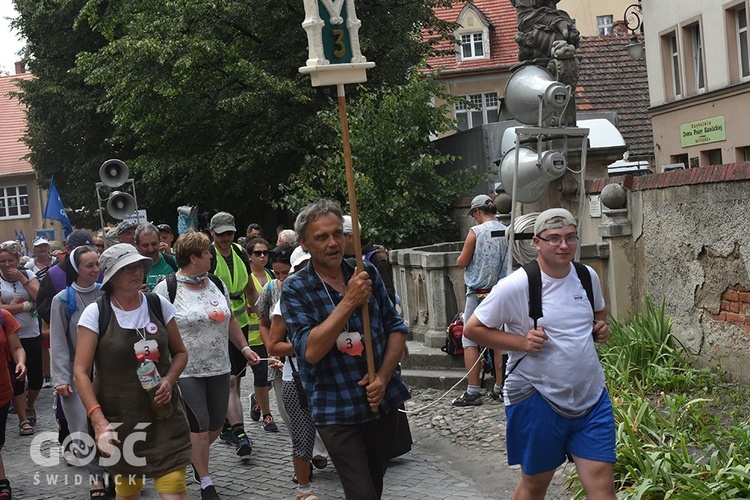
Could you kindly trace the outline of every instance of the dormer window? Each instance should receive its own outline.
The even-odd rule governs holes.
[[[484,56],[483,43],[483,37],[481,32],[476,33],[461,34],[462,59],[466,60],[467,59],[480,58]]]
[[[455,32],[456,42],[456,55],[457,61],[473,60],[478,59],[490,59],[490,35],[489,31],[490,25],[486,17],[473,4],[467,4],[460,13],[457,20],[458,28]]]

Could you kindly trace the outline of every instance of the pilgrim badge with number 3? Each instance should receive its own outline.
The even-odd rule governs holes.
[[[352,332],[344,331],[338,336],[336,344],[339,351],[352,356],[361,356],[364,349],[361,332],[354,331]]]
[[[142,339],[134,344],[134,348],[136,357],[142,354],[145,358],[150,360],[156,363],[159,359],[160,354],[156,340],[146,340]]]

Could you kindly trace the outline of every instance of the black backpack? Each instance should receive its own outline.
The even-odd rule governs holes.
[[[529,291],[529,315],[533,320],[534,328],[537,328],[537,322],[539,318],[543,317],[542,306],[542,289],[541,270],[539,266],[538,261],[534,259],[522,267],[527,272]],[[578,278],[585,290],[592,309],[595,313],[593,286],[590,273],[584,264],[574,261],[573,264]],[[527,355],[523,355],[513,366],[507,373],[503,379],[507,379],[520,363]]]
[[[534,259],[522,267],[527,273],[529,289],[529,316],[534,320],[534,328],[537,328],[537,320],[543,316],[542,309],[542,290],[541,271],[537,260]],[[590,273],[584,264],[574,261],[573,264],[579,280],[584,288],[593,311],[595,312],[594,303],[593,287]]]
[[[462,343],[464,322],[459,312],[454,318],[454,320],[448,325],[445,343],[441,350],[446,353],[452,356],[460,356],[464,354],[464,349]]]
[[[99,313],[99,320],[98,324],[99,328],[99,339],[101,339],[106,332],[112,316],[112,306],[109,297],[109,293],[105,293],[96,299]],[[146,298],[149,310],[153,313],[163,326],[166,326],[164,319],[159,296],[151,292],[145,292],[144,294]]]

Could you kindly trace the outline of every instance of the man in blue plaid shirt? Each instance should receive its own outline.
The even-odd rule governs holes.
[[[397,428],[397,407],[409,398],[408,390],[395,370],[403,353],[408,330],[389,299],[384,285],[375,267],[365,261],[365,272],[357,274],[355,268],[343,259],[344,236],[342,211],[336,202],[321,200],[306,207],[297,218],[295,227],[301,246],[311,254],[310,264],[286,280],[282,289],[281,310],[297,355],[300,376],[311,407],[313,420],[337,469],[347,498],[359,500],[379,499],[382,493],[383,480]],[[368,305],[376,374],[375,382],[370,383],[368,379],[361,307],[364,303]]]

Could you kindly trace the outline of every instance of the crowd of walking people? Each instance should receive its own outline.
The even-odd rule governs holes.
[[[284,283],[311,263],[316,273],[351,265],[344,260],[344,217],[335,203],[294,229],[280,228],[274,245],[264,238],[259,224],[251,224],[239,239],[234,217],[226,211],[214,214],[206,231],[188,230],[176,238],[169,225],[125,221],[96,235],[78,229],[69,235],[61,249],[43,237],[35,238],[33,258],[24,258],[17,242],[0,244],[0,344],[8,354],[8,370],[0,370],[0,417],[4,424],[10,411],[17,414],[19,435],[32,437],[37,430],[35,402],[43,386],[55,388],[59,437],[65,460],[90,474],[88,498],[139,498],[144,478],[151,478],[160,497],[167,499],[187,498],[187,476],[200,483],[202,499],[219,499],[222,486],[211,479],[210,447],[217,439],[234,446],[239,461],[251,458],[253,441],[245,425],[240,381],[247,375],[253,376],[249,414],[263,432],[279,432],[274,415],[280,416],[291,439],[290,457],[294,470],[292,495],[299,500],[317,500],[311,485],[313,468],[325,468],[330,460],[336,465],[348,498],[377,498],[382,491],[382,478],[392,447],[379,437],[377,459],[364,455],[353,457],[336,429],[352,428],[352,435],[366,435],[365,423],[381,420],[409,395],[395,372],[403,347],[389,349],[391,335],[400,347],[407,331],[376,272],[346,277],[358,291],[354,302],[341,275],[334,284],[321,281],[329,304],[316,304],[319,324],[343,302],[354,326],[358,312],[354,311],[374,288],[388,322],[379,328],[376,357],[380,370],[374,381],[366,381],[364,358],[333,347],[315,349],[319,358],[348,368],[345,396],[338,403],[332,393],[318,404],[316,390],[304,384],[311,363],[297,355],[304,347],[294,344],[293,330],[287,331],[281,308]],[[321,252],[310,251],[309,223],[330,216],[339,226],[316,240]],[[372,477],[353,491],[349,469],[363,465]],[[0,499],[12,498],[12,490],[0,457]],[[123,443],[136,432],[145,432],[128,453]],[[336,411],[316,419],[319,405],[335,406]],[[272,410],[270,392],[273,386],[277,407]],[[387,386],[398,395],[396,399],[383,393]],[[119,479],[135,476],[137,481]]]
[[[0,371],[0,452],[10,410],[17,414],[19,435],[33,436],[37,425],[35,404],[48,376],[56,392],[60,442],[71,444],[64,452],[69,463],[85,467],[90,475],[89,498],[138,499],[145,479],[150,478],[162,499],[187,499],[187,476],[200,483],[202,499],[219,499],[223,484],[213,484],[210,447],[217,439],[234,446],[238,461],[251,457],[253,442],[245,424],[241,390],[242,377],[252,374],[249,415],[261,432],[278,433],[277,414],[290,436],[295,499],[318,500],[311,483],[313,470],[333,463],[347,499],[374,500],[383,496],[383,479],[390,459],[411,449],[411,437],[403,407],[410,394],[400,376],[399,363],[407,354],[407,327],[400,313],[388,261],[370,240],[355,241],[361,229],[335,202],[321,199],[300,210],[293,230],[281,230],[273,246],[255,223],[238,239],[235,218],[228,212],[215,213],[205,233],[189,229],[175,239],[170,226],[124,222],[96,237],[82,230],[72,232],[54,257],[48,239],[34,240],[34,260],[23,261],[17,242],[0,243],[0,343],[8,368]],[[469,232],[456,264],[465,270],[467,294],[463,343],[468,380],[467,391],[451,403],[457,407],[482,404],[476,367],[481,345],[495,350],[498,377],[489,397],[506,405],[508,464],[522,467],[514,498],[543,498],[555,469],[567,459],[574,462],[585,490],[593,498],[614,499],[613,463],[615,459],[614,416],[594,344],[608,341],[607,313],[599,279],[594,269],[574,261],[579,238],[577,220],[565,209],[550,209],[537,215],[532,241],[538,257],[509,274],[503,225],[495,219],[496,205],[488,195],[474,197],[468,214],[478,223]],[[13,497],[0,453],[0,500]],[[352,258],[361,243],[362,267]],[[272,411],[270,393],[273,386],[277,406]]]

